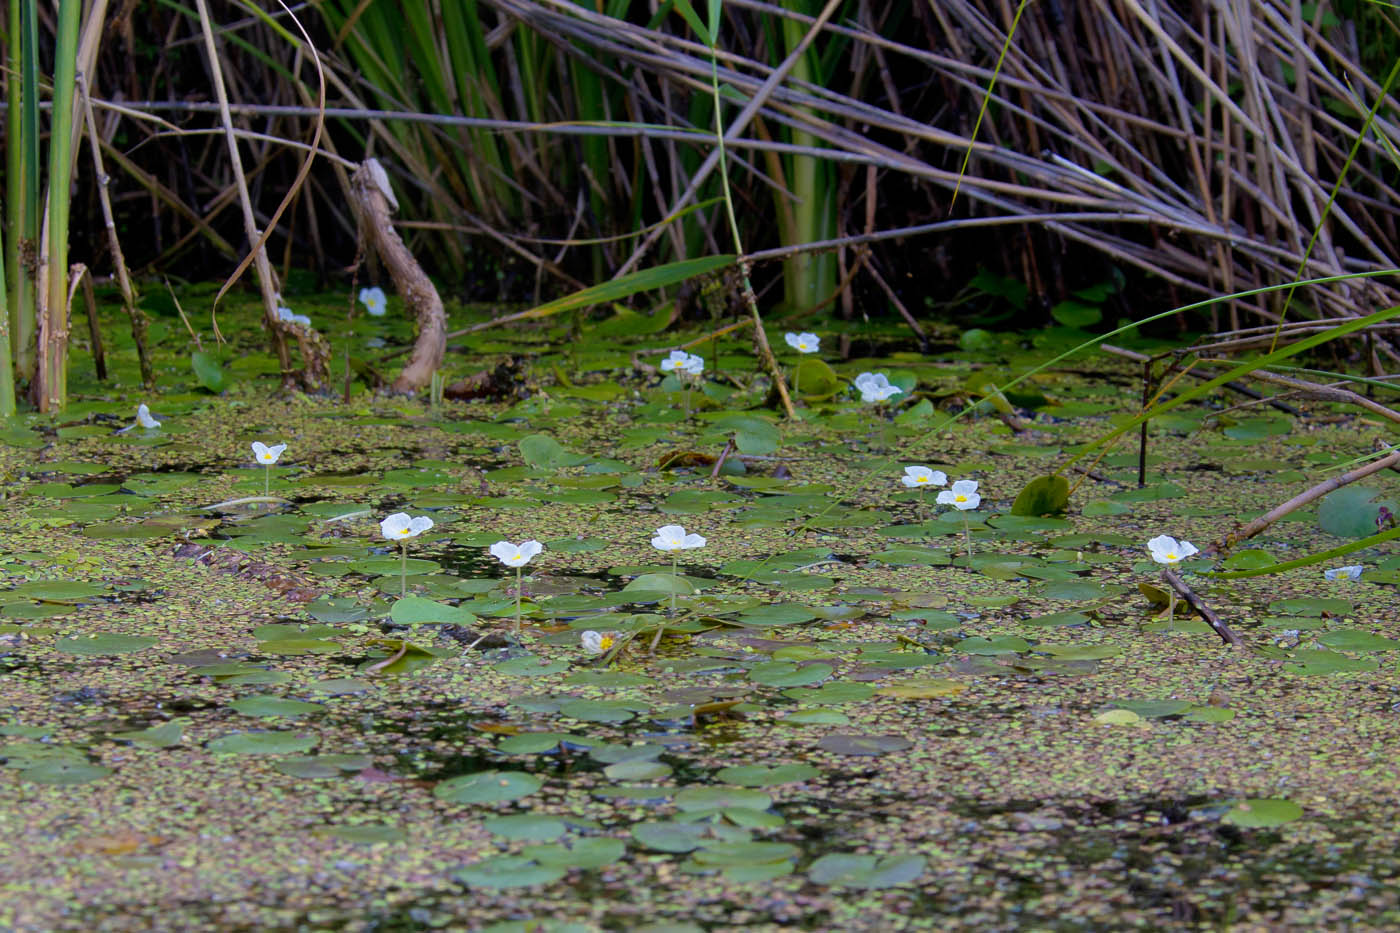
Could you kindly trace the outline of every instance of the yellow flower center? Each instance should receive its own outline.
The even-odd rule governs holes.
[[[928,483],[928,478],[923,476],[916,476],[915,479],[917,483]]]
[[[598,645],[600,650],[605,652],[611,648],[614,642],[614,637],[607,635],[599,637]]]
[[[523,560],[523,556],[518,550],[514,556],[513,560],[519,561]]]
[[[1171,562],[1175,562],[1179,559],[1175,553],[1176,552],[1168,552],[1166,555],[1166,559]]]
[[[964,502],[968,501],[968,497],[963,494],[956,494],[956,502]]]

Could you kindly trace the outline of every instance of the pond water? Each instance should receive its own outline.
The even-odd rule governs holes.
[[[20,418],[0,436],[5,508],[0,514],[0,768],[9,788],[0,847],[0,929],[645,930],[1386,926],[1399,921],[1393,751],[1399,738],[1395,583],[1400,562],[1385,545],[1346,556],[1361,578],[1325,580],[1322,565],[1237,580],[1208,577],[1339,546],[1328,506],[1296,512],[1223,560],[1198,555],[1177,569],[1246,644],[1230,649],[1183,602],[1171,619],[1146,540],[1165,533],[1204,547],[1372,448],[1376,427],[1320,408],[1297,418],[1216,396],[1178,410],[1150,433],[1148,484],[1138,487],[1136,446],[1090,454],[1063,515],[1012,515],[1019,492],[1130,414],[1134,375],[1111,366],[1043,373],[1004,420],[991,410],[950,421],[975,384],[1025,371],[1012,340],[974,356],[951,349],[834,364],[843,378],[880,367],[907,397],[877,409],[813,379],[797,423],[758,408],[767,390],[739,345],[720,350],[727,379],[692,393],[690,418],[679,386],[631,369],[632,345],[585,340],[564,356],[541,348],[564,331],[490,336],[452,365],[492,365],[503,354],[527,354],[530,376],[512,398],[434,406],[358,393],[350,401],[270,397],[265,362],[235,355],[237,382],[219,396],[201,390],[179,356],[166,358],[159,397],[92,383],[59,422]],[[899,482],[908,464],[978,481],[979,508],[963,513]],[[432,517],[432,530],[398,544],[383,539],[377,522],[397,511]],[[545,544],[517,578],[487,548],[528,538]],[[1346,514],[1378,508],[1396,490],[1390,474],[1370,478]],[[706,538],[673,559],[650,541],[667,524]],[[251,462],[253,440],[289,445],[269,474]],[[146,399],[163,426],[116,434]],[[583,631],[611,635],[605,655],[584,651]],[[710,464],[730,439],[739,447],[718,477]]]

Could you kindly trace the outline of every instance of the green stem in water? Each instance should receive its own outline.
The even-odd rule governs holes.
[[[678,559],[677,552],[673,551],[673,580],[671,588],[671,613],[674,614],[676,610],[676,590],[678,582]]]
[[[515,622],[514,634],[518,638],[521,629],[522,601],[522,576],[523,570],[521,566],[517,566],[517,584],[516,588],[517,592]]]
[[[270,465],[265,465],[265,490],[264,495],[266,496],[270,494]]]
[[[964,523],[965,541],[968,560],[970,562],[972,555],[972,544],[970,534],[970,523],[965,514],[964,515]]]
[[[400,545],[401,551],[401,598],[406,595],[406,543],[402,541]]]
[[[800,373],[801,359],[794,367],[794,382],[793,389],[794,405],[800,401]]]

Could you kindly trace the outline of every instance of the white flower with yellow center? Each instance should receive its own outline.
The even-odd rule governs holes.
[[[904,486],[911,488],[922,488],[928,486],[942,486],[947,484],[946,474],[941,471],[936,471],[924,466],[909,466],[904,469],[904,476],[900,479]]]
[[[806,354],[818,352],[820,341],[818,336],[809,332],[796,333],[787,331],[784,338],[788,345],[802,354]]]
[[[977,481],[969,480],[960,480],[953,483],[950,489],[941,491],[935,500],[939,504],[951,505],[960,510],[967,510],[976,509],[980,503],[980,495],[977,491],[978,485]]]
[[[1161,535],[1148,541],[1147,546],[1153,560],[1161,564],[1174,565],[1186,558],[1198,553],[1198,548],[1186,541],[1181,541],[1166,535]]]
[[[520,567],[529,563],[531,559],[543,550],[543,546],[540,542],[533,540],[527,540],[517,545],[504,540],[491,545],[489,552],[507,566]]]
[[[435,523],[430,517],[424,516],[411,517],[406,513],[400,512],[388,516],[379,523],[382,536],[389,540],[402,540],[415,537],[431,529]]]
[[[581,642],[584,651],[591,655],[602,655],[609,651],[616,643],[615,633],[609,632],[600,632],[589,630],[581,633]]]
[[[358,296],[360,302],[365,305],[367,313],[372,316],[380,317],[386,314],[387,299],[383,290],[378,287],[367,287],[361,289]]]
[[[275,464],[287,447],[285,443],[269,446],[259,442],[252,442],[251,446],[257,461],[261,464],[268,466]]]

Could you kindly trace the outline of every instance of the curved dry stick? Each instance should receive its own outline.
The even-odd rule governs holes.
[[[384,262],[397,289],[416,317],[418,333],[409,359],[391,387],[394,392],[415,392],[428,385],[443,359],[447,341],[445,313],[443,303],[435,287],[392,226],[388,199],[376,176],[377,161],[368,160],[359,167],[351,178],[351,191],[361,222],[362,236],[368,248],[372,248]]]
[[[1174,571],[1167,569],[1162,572],[1162,578],[1169,586],[1192,606],[1222,639],[1226,643],[1234,647],[1244,647],[1243,641],[1199,597]]]
[[[1260,533],[1288,514],[1339,488],[1383,470],[1400,464],[1400,448],[1380,459],[1318,484],[1278,506],[1251,522],[1243,528],[1206,547],[1203,553],[1212,554],[1228,550],[1235,545]]]

